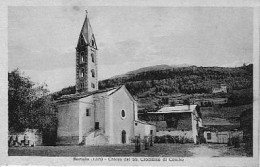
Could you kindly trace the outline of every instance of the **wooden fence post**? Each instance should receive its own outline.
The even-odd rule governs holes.
[[[140,136],[135,136],[135,152],[138,153],[141,151],[141,147]]]

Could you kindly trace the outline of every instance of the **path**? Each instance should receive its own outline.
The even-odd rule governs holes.
[[[193,153],[194,158],[195,157],[219,157],[221,155],[221,151],[218,149],[214,149],[210,148],[206,145],[201,145],[198,147],[196,147],[189,150]]]

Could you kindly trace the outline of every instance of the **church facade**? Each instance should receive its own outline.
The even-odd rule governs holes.
[[[79,37],[78,43],[76,49],[76,93],[71,95],[65,95],[58,99],[57,103],[58,113],[57,144],[60,145],[71,145],[78,144],[87,145],[110,144],[126,144],[131,142],[136,135],[142,136],[147,135],[151,135],[155,136],[156,130],[155,125],[144,123],[140,124],[137,116],[138,108],[137,103],[130,93],[128,91],[124,85],[118,87],[102,90],[98,90],[98,78],[97,47],[94,35],[88,18],[86,15]]]

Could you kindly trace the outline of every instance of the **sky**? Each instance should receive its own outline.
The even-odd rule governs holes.
[[[8,68],[9,72],[17,68],[35,82],[41,83],[45,82],[48,86],[51,92],[58,91],[67,86],[75,85],[76,58],[75,49],[79,35],[87,10],[91,25],[94,32],[98,50],[98,70],[99,80],[105,79],[134,70],[144,67],[163,64],[170,65],[174,65],[187,64],[199,66],[210,66],[233,67],[240,66],[244,63],[252,63],[253,59],[253,12],[252,8],[235,7],[99,7],[68,6],[66,7],[27,7],[9,7],[8,12]]]

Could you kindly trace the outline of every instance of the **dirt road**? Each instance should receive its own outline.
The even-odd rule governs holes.
[[[210,148],[206,145],[202,145],[199,147],[191,148],[190,150],[193,154],[194,157],[217,157],[221,156],[221,150],[217,149],[214,149]]]

